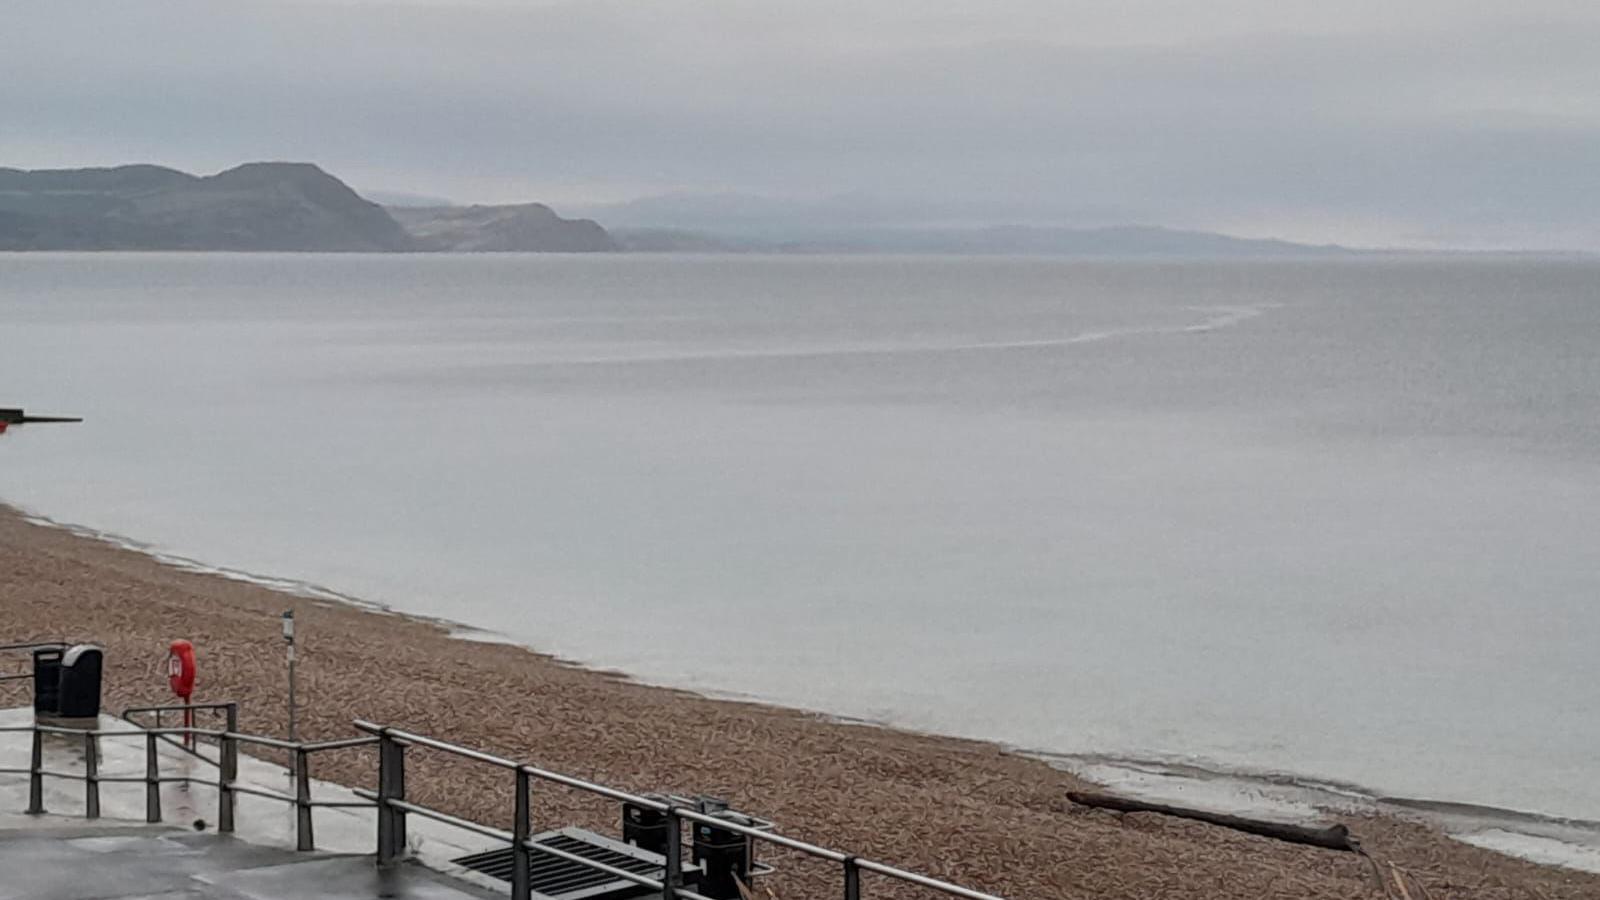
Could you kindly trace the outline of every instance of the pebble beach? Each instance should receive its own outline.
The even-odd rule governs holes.
[[[1403,869],[1434,898],[1578,900],[1600,896],[1600,875],[1542,866],[1461,843],[1420,822],[1361,816],[1342,819],[1373,858],[1289,845],[1204,824],[1145,814],[1118,814],[1075,807],[1065,793],[1095,788],[1072,775],[995,745],[844,722],[802,711],[720,699],[636,683],[621,674],[589,670],[514,645],[461,640],[448,625],[340,602],[292,595],[218,575],[184,571],[106,542],[29,522],[14,509],[0,506],[0,601],[6,641],[89,640],[106,647],[107,710],[169,701],[162,666],[166,647],[175,637],[192,640],[200,656],[197,701],[239,701],[242,731],[281,736],[286,730],[284,662],[278,615],[292,607],[300,624],[300,732],[311,740],[349,737],[355,717],[388,724],[629,790],[715,795],[778,824],[780,832],[1011,898],[1097,898],[1215,900],[1239,898],[1363,898],[1401,895],[1391,879],[1380,888],[1374,873]],[[502,773],[436,754],[413,753],[407,788],[416,801],[502,828],[510,815],[509,791]],[[544,789],[533,800],[537,827],[579,824],[614,832],[618,810],[582,797]],[[763,882],[780,899],[836,896],[836,872],[801,859],[769,853],[779,872]],[[376,778],[373,754],[365,747],[316,757],[314,777],[369,788]],[[867,879],[866,897],[932,896]],[[27,704],[26,688],[10,683],[0,705]]]

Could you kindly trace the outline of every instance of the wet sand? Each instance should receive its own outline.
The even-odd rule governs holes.
[[[292,606],[301,625],[301,734],[318,740],[350,736],[357,716],[628,789],[714,794],[778,823],[781,832],[1013,898],[1096,898],[1216,900],[1380,897],[1370,866],[1356,855],[1293,846],[1201,824],[1142,814],[1127,816],[1072,807],[1065,791],[1092,787],[1071,775],[989,744],[838,722],[804,712],[702,697],[569,665],[518,646],[462,642],[439,624],[332,602],[296,597],[215,575],[185,572],[111,544],[32,524],[0,505],[0,641],[91,639],[107,647],[107,709],[169,701],[162,665],[168,641],[182,636],[197,644],[200,674],[196,700],[238,700],[243,731],[285,734],[285,674],[278,616]],[[1343,819],[1385,871],[1391,862],[1417,875],[1434,898],[1600,898],[1600,875],[1541,866],[1462,844],[1422,824],[1381,817]],[[509,827],[509,783],[502,771],[415,749],[408,767],[409,794],[417,801],[500,827]],[[614,831],[616,808],[557,788],[535,786],[535,829],[576,823]],[[782,871],[767,882],[781,900],[839,895],[833,867],[783,854],[766,854]],[[365,748],[315,757],[312,775],[348,785],[373,786],[375,755]],[[929,897],[868,876],[863,883],[867,897]],[[0,705],[25,704],[27,691],[14,684],[0,687]]]

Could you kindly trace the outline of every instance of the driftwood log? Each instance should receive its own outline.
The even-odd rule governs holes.
[[[1067,792],[1068,800],[1081,805],[1127,813],[1147,812],[1199,821],[1243,832],[1287,842],[1340,851],[1355,852],[1360,848],[1344,825],[1337,824],[1324,828],[1315,828],[1145,802],[1106,794],[1077,792]]]

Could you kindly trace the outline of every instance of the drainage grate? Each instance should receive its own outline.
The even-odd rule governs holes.
[[[533,851],[530,861],[530,882],[535,895],[563,900],[619,900],[630,897],[653,896],[656,892],[577,862]],[[660,855],[578,828],[566,828],[533,836],[530,842],[576,855],[648,878],[660,880],[665,874],[665,859]],[[453,859],[453,863],[510,883],[513,867],[512,850],[508,847]],[[690,881],[699,868],[685,865],[686,881]]]

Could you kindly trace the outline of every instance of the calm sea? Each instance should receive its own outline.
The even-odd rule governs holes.
[[[17,429],[0,439],[0,497],[50,518],[145,540],[155,549],[475,625],[559,655],[659,682],[1053,751],[1305,775],[1389,794],[1600,819],[1600,264],[1541,260],[1125,263],[1011,259],[469,256],[0,255],[0,404],[87,416],[85,425]]]

